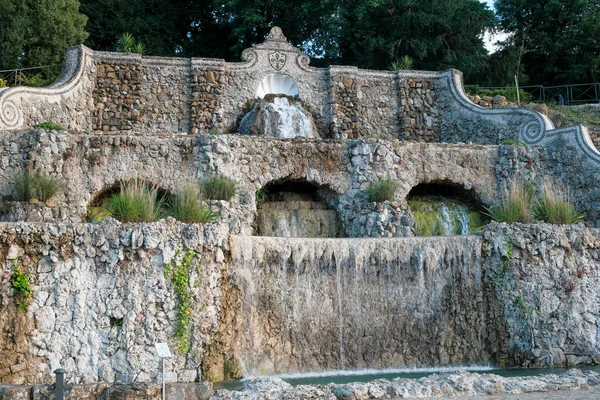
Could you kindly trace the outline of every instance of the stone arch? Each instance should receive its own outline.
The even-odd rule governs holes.
[[[426,195],[447,197],[461,201],[479,210],[483,209],[483,203],[479,194],[474,188],[467,188],[463,185],[447,179],[422,182],[412,187],[407,196],[407,200],[415,196],[422,196]]]
[[[338,201],[338,194],[326,185],[320,185],[305,179],[296,179],[288,177],[282,179],[272,180],[260,188],[256,193],[257,214],[256,219],[256,234],[260,236],[299,237],[342,237],[340,218],[336,210]]]
[[[466,187],[448,180],[439,180],[429,182],[423,182],[416,185],[410,190],[406,198],[411,213],[414,219],[416,233],[423,236],[461,234],[469,234],[484,224],[481,212],[485,209],[476,189]]]
[[[286,95],[295,98],[299,98],[299,89],[297,84],[290,76],[279,73],[273,73],[265,76],[259,85],[256,92],[256,97],[261,99],[270,94],[275,95]]]
[[[108,202],[113,195],[118,194],[123,184],[131,181],[135,179],[130,177],[122,180],[116,180],[108,184],[105,184],[101,189],[96,191],[90,195],[90,200],[87,205],[87,213],[86,218],[88,222],[98,222],[108,216],[105,209]],[[140,178],[140,181],[147,183],[153,187],[157,187],[157,197],[166,201],[172,198],[173,194],[172,192],[149,180]]]

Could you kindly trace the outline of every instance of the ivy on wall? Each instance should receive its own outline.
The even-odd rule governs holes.
[[[184,353],[189,352],[191,336],[191,327],[190,323],[191,315],[191,297],[189,281],[190,275],[193,268],[191,261],[196,255],[195,251],[188,249],[179,249],[171,261],[164,265],[164,274],[166,281],[171,283],[177,298],[177,315],[173,335],[175,339],[177,349]]]

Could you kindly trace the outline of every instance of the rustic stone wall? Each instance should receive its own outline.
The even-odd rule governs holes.
[[[181,225],[171,219],[152,224],[122,225],[113,221],[100,224],[29,224],[0,223],[0,263],[3,276],[0,286],[0,351],[3,356],[0,362],[0,382],[19,384],[53,381],[52,371],[62,365],[68,372],[69,383],[77,383],[157,380],[161,366],[153,345],[157,342],[169,342],[174,356],[166,360],[167,380],[193,382],[201,375],[200,364],[213,337],[220,326],[219,319],[223,297],[221,284],[228,233],[225,226]],[[177,349],[172,333],[176,323],[177,297],[171,283],[165,277],[163,265],[171,261],[180,262],[179,250],[192,250],[197,255],[193,258],[188,291],[192,307],[191,351],[187,354]],[[26,311],[15,309],[20,299],[14,296],[8,279],[16,268],[27,274],[34,294]]]
[[[496,296],[502,302],[510,340],[507,364],[531,367],[568,367],[583,364],[600,364],[600,328],[598,324],[600,312],[599,270],[600,230],[586,228],[581,224],[570,226],[558,226],[547,224],[493,224],[485,228],[483,249],[488,267],[488,278],[494,283]]]
[[[191,86],[192,92],[191,115],[191,133],[205,133],[213,129],[219,130],[219,127],[223,127],[223,120],[219,112],[222,106],[222,98],[224,94],[224,88],[227,83],[226,74],[224,68],[203,68],[195,67]]]
[[[332,75],[331,79],[333,127],[333,133],[335,137],[346,139],[348,138],[353,139],[359,138],[363,136],[362,121],[360,117],[362,113],[359,95],[362,99],[362,93],[360,93],[360,80],[356,77]]]
[[[395,365],[415,365],[490,362],[510,366],[570,366],[600,362],[598,266],[600,245],[600,231],[579,226],[500,224],[488,226],[480,236],[384,239],[302,239],[231,237],[226,224],[184,225],[169,219],[150,224],[120,224],[113,220],[100,224],[58,224],[0,223],[0,352],[0,379],[2,383],[35,383],[53,381],[51,371],[60,366],[68,370],[70,383],[158,380],[161,366],[154,349],[154,342],[169,342],[175,355],[167,360],[167,380],[189,382],[204,376],[221,379],[229,362],[240,362],[250,371],[272,371]],[[164,264],[177,259],[179,249],[194,250],[189,285],[191,304],[190,350],[186,355],[176,349],[173,330],[176,323],[177,297],[164,272]],[[29,275],[33,296],[26,311],[15,309],[20,301],[8,283],[16,268]],[[446,335],[432,335],[424,342],[422,333],[435,326]],[[361,305],[370,304],[368,317]],[[391,321],[376,330],[381,321]]]
[[[139,130],[142,113],[141,109],[142,79],[143,68],[140,62],[136,63],[131,62],[127,63],[105,63],[96,65],[97,76],[93,94],[95,107],[93,114],[92,127],[93,131],[107,132],[124,131]]]
[[[12,181],[18,172],[29,165],[29,157],[32,149],[35,145],[36,139],[30,132],[11,132],[4,134],[0,144],[0,191],[3,199],[10,198],[13,194],[13,188]]]
[[[286,140],[270,138],[255,138],[236,135],[202,135],[198,137],[151,137],[96,135],[75,135],[65,132],[35,130],[6,136],[3,162],[0,166],[0,194],[4,201],[10,201],[13,193],[13,178],[17,172],[29,167],[44,174],[60,178],[65,185],[55,200],[59,218],[63,221],[81,221],[92,201],[117,183],[137,176],[150,181],[171,192],[176,191],[186,180],[200,180],[215,174],[223,174],[240,183],[238,193],[231,204],[227,205],[233,231],[250,233],[255,230],[256,205],[255,192],[270,182],[284,180],[306,181],[328,190],[326,197],[330,207],[336,210],[341,219],[345,235],[350,237],[399,236],[409,235],[413,224],[406,198],[412,188],[421,183],[441,182],[453,184],[465,191],[473,190],[480,205],[490,206],[499,201],[499,194],[516,178],[540,185],[544,180],[563,186],[578,209],[585,212],[587,221],[596,225],[600,217],[600,191],[594,183],[596,179],[592,166],[582,163],[578,143],[562,142],[545,149],[537,147],[436,144],[378,140],[374,138],[353,140]],[[372,182],[386,178],[392,179],[400,185],[392,202],[381,204],[368,203],[366,193]],[[6,205],[3,220],[13,220]]]
[[[499,160],[496,146],[468,146],[398,142],[372,139],[351,141],[331,140],[327,141],[285,140],[269,138],[253,138],[236,135],[202,135],[198,137],[151,137],[96,135],[83,135],[37,130],[25,136],[31,144],[18,149],[20,162],[0,170],[0,186],[7,189],[1,193],[5,201],[9,200],[12,189],[12,174],[29,164],[42,173],[60,178],[65,184],[56,199],[56,205],[67,211],[64,220],[77,221],[85,217],[89,204],[106,190],[120,182],[137,176],[150,181],[171,192],[176,191],[186,180],[200,180],[215,174],[223,174],[240,183],[238,193],[227,207],[230,225],[233,232],[250,234],[255,230],[256,204],[255,193],[270,182],[285,180],[306,181],[326,190],[326,200],[341,218],[345,235],[350,237],[401,236],[410,234],[412,222],[408,215],[406,197],[411,188],[423,182],[448,181],[466,189],[474,189],[484,204],[491,204],[496,196],[496,187],[511,177],[499,175],[497,163],[504,164],[520,154],[507,153]],[[372,181],[389,177],[400,185],[391,208],[368,203],[365,194]],[[4,220],[15,219],[5,216]]]
[[[330,72],[330,81],[333,136],[342,139],[351,139],[371,137],[383,138],[391,140],[399,138],[401,129],[397,116],[399,106],[399,97],[394,83],[395,79],[394,73],[371,71],[360,71],[356,68],[342,67],[331,67]]]
[[[181,133],[190,133],[191,106],[190,107],[193,84],[191,82],[190,60],[186,59],[150,57],[143,59],[143,76],[140,102],[142,106],[142,124],[139,134]]]
[[[440,142],[440,118],[442,113],[437,103],[437,96],[434,79],[412,79],[408,78],[400,81],[400,91],[402,98],[402,106],[399,112],[399,116],[402,135],[400,139],[424,142]]]
[[[280,32],[269,36],[265,42],[243,51],[241,63],[210,59],[169,59],[122,53],[96,52],[81,46],[68,50],[63,77],[49,88],[11,88],[0,93],[0,130],[31,128],[35,123],[47,121],[57,122],[74,131],[145,135],[194,133],[206,133],[212,130],[236,132],[241,119],[255,105],[258,87],[269,74],[288,75],[297,84],[302,106],[312,114],[320,137],[350,138],[373,137],[433,142],[469,142],[497,144],[506,139],[518,139],[526,134],[525,129],[533,128],[544,131],[554,127],[535,112],[524,110],[486,110],[471,103],[462,91],[461,76],[457,71],[433,72],[405,71],[372,71],[349,67],[314,68],[309,66],[310,59],[288,43],[284,35]]]

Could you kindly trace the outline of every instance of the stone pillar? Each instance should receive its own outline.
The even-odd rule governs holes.
[[[430,78],[410,77],[400,75],[398,81],[400,96],[400,104],[398,117],[401,128],[401,139],[422,142],[440,142],[440,113],[436,101],[437,97],[435,89],[435,80]]]
[[[106,60],[99,60],[96,66],[97,75],[96,84],[93,91],[94,109],[92,115],[92,130],[97,133],[101,132],[130,131],[139,127],[142,111],[141,97],[142,73],[141,56],[126,54]]]
[[[223,130],[222,104],[223,96],[227,80],[223,60],[192,60],[192,79],[191,86],[192,90],[190,124],[191,134],[206,133],[212,129]]]
[[[330,67],[330,90],[332,113],[332,131],[334,138],[345,139],[354,139],[363,136],[361,132],[361,114],[360,93],[361,79],[355,74],[359,70],[355,67]]]

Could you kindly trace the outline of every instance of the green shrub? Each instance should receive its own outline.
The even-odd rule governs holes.
[[[192,250],[184,248],[177,251],[171,262],[164,265],[164,277],[172,286],[177,298],[177,312],[175,324],[173,332],[176,342],[176,347],[184,354],[188,353],[190,346],[191,336],[192,294],[189,289],[190,287],[190,275],[193,269],[192,260],[196,256],[196,252]],[[198,275],[202,274],[201,268],[198,268]]]
[[[391,71],[408,70],[412,70],[414,65],[414,62],[413,58],[407,55],[404,55],[400,60],[394,61],[391,63],[389,68]]]
[[[483,88],[477,85],[465,85],[465,91],[469,94],[473,96],[477,95],[481,97],[487,96],[492,97],[498,95],[505,96],[509,101],[516,102],[517,100],[517,94],[516,87],[512,87],[508,86],[504,88],[489,89]],[[520,99],[521,103],[529,103],[532,99],[532,95],[520,88],[519,91]]]
[[[55,81],[58,77],[57,73],[53,74],[48,74],[49,76],[45,78],[41,73],[31,75],[27,75],[21,72],[18,77],[19,83],[24,86],[35,87],[44,87],[49,85]]]
[[[150,222],[163,218],[166,214],[163,207],[164,203],[164,199],[158,197],[158,187],[149,184],[138,179],[135,179],[124,183],[121,187],[120,193],[113,195],[108,203],[107,208],[113,217],[122,222]]]
[[[32,296],[32,290],[29,281],[29,275],[25,273],[20,272],[19,267],[17,262],[13,262],[12,266],[13,270],[10,280],[11,286],[16,297],[18,301],[17,309],[21,311],[26,310],[29,304],[29,300]]]
[[[568,194],[564,197],[561,190],[554,187],[550,183],[546,182],[542,186],[540,197],[534,208],[534,217],[539,220],[554,224],[571,224],[581,222],[586,214],[578,212],[570,201]]]
[[[390,179],[383,179],[372,184],[367,191],[368,202],[378,202],[391,201],[394,197],[395,192],[397,188],[397,183]]]
[[[117,44],[117,51],[142,54],[146,53],[146,48],[144,44],[140,42],[136,42],[136,41],[133,35],[125,31],[119,38]]]
[[[218,214],[212,211],[210,207],[202,203],[200,189],[198,185],[191,183],[186,183],[173,199],[169,203],[170,211],[173,217],[180,221],[188,223],[204,223],[213,222],[218,216]]]
[[[526,144],[523,142],[511,139],[505,139],[507,140],[503,140],[502,144],[504,145],[511,146],[522,147],[526,147]]]
[[[33,199],[37,199],[41,201],[46,201],[56,195],[62,185],[59,180],[55,178],[43,176],[38,172],[33,172],[26,170],[17,174],[14,179],[15,195],[15,200],[20,201],[28,201]]]
[[[7,88],[8,86],[7,81],[4,79],[0,78],[0,88]]]
[[[203,198],[210,200],[224,200],[229,201],[235,196],[237,189],[237,183],[231,179],[221,175],[220,175],[209,178],[203,182],[201,186],[202,194]]]
[[[530,221],[531,215],[530,211],[533,194],[533,186],[527,183],[518,181],[513,181],[509,187],[504,192],[499,205],[491,208],[487,208],[484,214],[488,216],[493,220],[497,222],[520,222],[525,223]]]
[[[65,128],[59,125],[52,122],[42,122],[44,123],[39,123],[33,126],[35,128],[47,130],[52,130],[61,131],[65,130]]]

